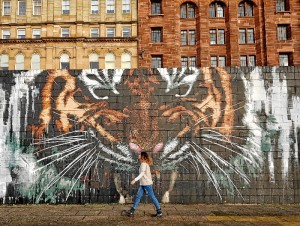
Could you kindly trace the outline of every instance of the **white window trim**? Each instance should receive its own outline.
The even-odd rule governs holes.
[[[70,37],[70,28],[68,27],[62,27],[61,30],[61,37],[65,38]],[[63,36],[63,31],[64,29],[68,29],[68,36],[67,37]]]
[[[11,1],[3,1],[2,10],[3,10],[2,13],[3,16],[7,16],[11,15]],[[4,11],[5,13],[4,7],[4,3],[7,2],[9,3],[9,7],[10,11],[9,9],[9,14],[5,14]]]
[[[128,12],[124,12],[124,8],[123,7],[125,4],[123,4],[123,1],[127,1],[126,0],[122,0],[122,12],[124,14],[130,14],[131,12],[131,4],[130,0],[128,0],[129,2],[129,11]],[[127,7],[127,4],[126,5]]]
[[[108,0],[106,0],[106,13],[109,14],[115,14],[115,9],[116,11],[115,7],[116,9],[115,0],[113,0],[113,5],[114,7],[113,12],[108,12]]]
[[[96,38],[96,37],[92,37],[92,30],[97,30],[97,36],[98,38],[100,34],[99,32],[99,28],[90,28],[90,37],[92,38]]]
[[[92,8],[93,5],[92,4],[93,1],[90,1],[91,5],[90,12],[90,14],[96,15],[94,14],[99,14],[99,0],[97,0],[97,4],[98,2],[97,6],[97,10],[98,12],[97,13],[93,13]],[[94,6],[96,6],[95,4]]]
[[[18,0],[17,5],[18,3],[18,11],[17,15],[20,16],[26,16],[26,1],[24,0],[18,1],[20,0]],[[25,14],[24,15],[20,15],[20,2],[25,2]]]
[[[40,2],[40,7],[41,9],[40,14],[35,14],[35,6],[34,2],[36,1],[32,0],[32,10],[33,10],[32,14],[35,15],[41,15],[42,13],[42,0]]]

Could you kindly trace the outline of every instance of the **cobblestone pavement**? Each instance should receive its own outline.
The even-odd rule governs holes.
[[[172,204],[162,205],[164,216],[157,219],[150,216],[155,212],[154,207],[150,204],[141,204],[136,212],[135,217],[132,218],[121,216],[121,212],[130,208],[130,205],[108,204],[89,204],[87,205],[0,205],[0,226],[13,226],[17,225],[24,226],[33,226],[56,225],[66,226],[105,225],[113,226],[118,225],[122,226],[127,225],[169,225],[173,226],[190,225],[207,225],[212,226],[227,225],[232,226],[239,225],[243,226],[254,225],[271,225],[300,226],[300,204],[290,205],[231,205],[227,204],[213,205],[207,205],[203,204],[191,205]]]

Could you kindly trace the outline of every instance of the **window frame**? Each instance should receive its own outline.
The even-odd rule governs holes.
[[[116,28],[114,27],[106,27],[106,37],[109,38],[115,38],[116,36]],[[109,33],[111,32],[113,31],[113,36],[110,36]],[[110,29],[110,32],[109,31]]]
[[[71,37],[70,31],[70,27],[61,27],[61,37],[63,38],[67,38]],[[64,32],[64,31],[68,31],[68,32]],[[65,34],[67,33],[67,37]]]
[[[11,14],[11,1],[3,1],[2,8],[3,9],[2,14],[4,16],[10,16]],[[5,3],[8,3],[9,7],[6,6]],[[7,9],[9,9],[8,11],[7,13]]]
[[[211,55],[210,58],[210,67],[220,67],[225,67],[227,62],[226,57],[227,56],[221,55]],[[221,65],[223,66],[220,66],[220,62],[221,62],[220,58],[224,59],[224,65],[225,66]],[[215,60],[216,64],[215,66],[213,65],[212,64],[212,58],[213,58],[217,59]]]
[[[251,2],[247,1],[243,1],[238,4],[238,17],[254,17],[254,4]],[[242,9],[242,15],[240,9]]]
[[[181,3],[180,10],[180,19],[196,19],[196,5],[194,3],[190,2],[186,2],[182,4]],[[191,17],[191,14],[190,14],[192,11],[189,10],[192,9],[193,9],[193,15]],[[183,13],[184,11],[184,15]]]
[[[278,58],[279,66],[293,66],[293,57],[292,52],[280,52]],[[287,56],[287,65],[283,65],[284,62],[281,61],[281,57],[283,56]]]
[[[26,39],[26,29],[24,28],[18,28],[17,31],[17,39]],[[22,31],[24,31],[24,35],[20,35],[21,30]]]
[[[280,41],[286,41],[291,40],[292,36],[291,31],[291,25],[289,24],[277,24],[277,40]],[[285,33],[284,37],[283,35],[282,37],[282,33]],[[285,28],[285,31],[281,30],[284,28]],[[280,32],[281,31],[283,32]]]
[[[62,0],[62,15],[69,15],[70,13],[70,0]]]
[[[225,18],[225,9],[226,5],[224,3],[215,1],[213,2],[209,5],[209,18]],[[220,9],[219,7],[223,8],[222,9],[222,16],[219,16],[219,11],[220,13],[219,9]]]
[[[163,56],[161,55],[151,55],[151,68],[163,68]],[[156,63],[160,66],[157,67],[153,67],[155,66],[154,63]]]
[[[26,16],[26,0],[18,0],[18,16]],[[22,11],[20,11],[22,8],[20,6],[21,3],[24,3],[25,7],[24,6],[25,10],[25,11],[21,13],[20,12]]]
[[[130,14],[131,10],[131,4],[130,0],[122,0],[122,13],[125,14]],[[129,9],[126,9],[127,8]]]
[[[161,15],[162,13],[162,1],[160,0],[151,0],[151,15]]]
[[[11,35],[10,29],[4,29],[6,28],[2,29],[2,37],[1,35],[2,39],[10,39]],[[8,32],[8,37],[4,37],[7,36],[7,34],[3,34],[5,33],[6,30]]]
[[[35,15],[41,15],[42,11],[42,0],[34,0],[32,1],[33,9],[33,13],[32,11],[33,15],[37,16]],[[40,9],[39,13],[36,13],[36,9],[39,8],[40,8]],[[36,5],[36,3],[38,3],[39,1],[39,5]]]
[[[132,34],[131,27],[127,26],[126,27],[122,27],[122,37],[126,37],[127,38],[132,36]],[[126,33],[125,30],[128,29],[128,30]],[[127,33],[128,33],[128,35],[123,35]]]
[[[35,39],[40,39],[41,37],[41,29],[39,28],[33,28],[32,31],[32,38]],[[34,32],[35,31],[39,31],[39,37],[35,37]]]
[[[151,43],[162,43],[163,41],[163,28],[161,27],[151,27]]]
[[[276,13],[285,12],[289,11],[290,9],[289,1],[287,0],[276,0],[275,7],[275,9]]]
[[[240,45],[251,44],[255,44],[256,41],[255,36],[255,29],[253,28],[239,28],[239,43]],[[244,39],[242,39],[242,34],[244,35]],[[252,39],[249,38],[252,37]],[[243,34],[242,32],[243,30]]]
[[[106,0],[106,14],[115,14],[115,0]]]
[[[209,31],[210,36],[209,43],[210,41],[210,45],[225,45],[226,43],[226,32],[224,28],[210,28],[210,33]],[[214,44],[213,42],[214,40],[211,38],[215,37],[215,42]],[[222,39],[220,38],[221,36],[222,38]]]
[[[95,14],[99,14],[99,0],[91,0],[90,3],[91,8],[90,9],[90,14],[95,15]],[[95,10],[93,10],[93,7],[97,7],[97,9]],[[97,4],[94,3],[97,2]]]
[[[39,54],[37,53],[33,53],[31,56],[30,65],[30,69],[33,70],[40,70],[41,58]],[[32,64],[37,62],[33,62],[33,56],[35,55],[39,56],[38,60],[39,59],[38,63],[39,63],[38,67],[39,66],[38,68],[34,68],[33,65],[35,64]]]
[[[91,27],[90,30],[90,38],[99,38],[100,32],[99,33],[99,28],[93,27]],[[93,31],[97,31],[98,32],[93,32]]]

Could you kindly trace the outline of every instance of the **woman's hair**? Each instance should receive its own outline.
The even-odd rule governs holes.
[[[147,163],[148,165],[152,165],[153,163],[152,158],[146,153],[148,152],[141,152],[141,154],[140,161],[143,162]]]

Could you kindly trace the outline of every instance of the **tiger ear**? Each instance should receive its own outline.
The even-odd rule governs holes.
[[[134,143],[129,143],[129,149],[130,149],[136,153],[136,154],[140,154],[142,151],[143,150],[139,147],[140,146]]]
[[[153,149],[153,153],[157,153],[161,151],[163,148],[164,144],[165,143],[161,142],[157,144],[156,144],[154,148]]]

